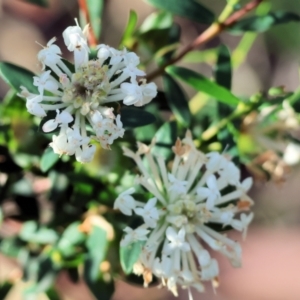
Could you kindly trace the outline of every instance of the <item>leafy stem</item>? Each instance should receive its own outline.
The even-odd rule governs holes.
[[[240,103],[236,110],[231,113],[228,117],[224,118],[218,122],[218,123],[204,131],[202,134],[201,139],[203,141],[207,141],[214,137],[218,132],[230,122],[235,119],[240,117],[249,112],[253,109],[253,105],[247,105],[243,103]]]
[[[178,55],[174,57],[157,69],[155,70],[147,76],[147,80],[150,81],[164,73],[166,67],[175,63],[182,59],[185,55],[196,48],[205,44],[212,39],[217,36],[226,29],[227,29],[234,25],[238,21],[245,15],[249,12],[255,9],[258,5],[265,0],[253,0],[240,9],[235,12],[230,16],[223,22],[216,22],[212,24],[201,34],[191,43],[184,48]]]

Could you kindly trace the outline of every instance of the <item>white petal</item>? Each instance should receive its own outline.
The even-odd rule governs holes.
[[[207,179],[206,181],[208,188],[212,190],[216,190],[218,189],[217,186],[217,181],[215,176],[214,175],[210,175]]]
[[[42,128],[44,132],[50,132],[54,130],[58,127],[58,123],[55,119],[51,119],[46,122],[44,124]]]
[[[197,187],[197,195],[199,196],[199,200],[207,199],[210,196],[211,192],[208,188],[203,187],[199,187],[198,189]]]
[[[168,240],[172,242],[176,240],[177,236],[177,234],[174,228],[172,227],[168,227],[166,231],[166,235],[168,239]]]
[[[244,181],[243,179],[242,186],[245,191],[245,192],[249,192],[248,191],[251,187],[253,183],[253,179],[250,177],[246,178]]]
[[[63,111],[59,113],[56,118],[57,122],[60,123],[67,124],[73,121],[74,119],[72,115],[68,112],[67,111]]]
[[[157,202],[157,198],[154,197],[154,198],[149,199],[147,203],[146,204],[144,209],[147,210],[148,210],[155,207],[155,206]]]

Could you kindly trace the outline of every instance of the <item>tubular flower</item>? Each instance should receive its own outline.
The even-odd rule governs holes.
[[[59,127],[59,135],[54,135],[50,145],[55,153],[59,154],[76,155],[77,160],[84,163],[92,160],[96,149],[95,145],[90,144],[91,140],[99,141],[103,148],[108,149],[115,139],[123,136],[124,130],[120,114],[114,114],[113,102],[122,101],[124,105],[140,106],[148,103],[157,95],[157,89],[154,83],[147,84],[143,78],[139,83],[138,77],[145,75],[144,71],[137,68],[140,61],[137,55],[124,49],[120,51],[103,44],[97,45],[97,59],[89,60],[89,47],[87,43],[87,26],[83,31],[78,25],[68,27],[63,33],[63,39],[68,50],[74,53],[74,71],[70,68],[62,58],[60,48],[55,44],[56,38],[51,39],[46,46],[38,54],[38,60],[42,63],[43,73],[33,78],[33,84],[38,88],[38,94],[30,93],[25,87],[21,87],[21,96],[27,99],[26,106],[29,112],[38,117],[48,117],[42,128],[44,132],[51,132]],[[86,130],[87,124],[91,130]]]
[[[212,249],[221,253],[226,256],[234,267],[241,267],[241,246],[220,231],[231,228],[246,234],[247,228],[253,217],[253,213],[245,213],[253,203],[247,193],[252,184],[252,178],[247,178],[241,182],[239,169],[225,156],[216,152],[205,154],[195,148],[189,130],[182,141],[178,139],[172,149],[175,155],[171,168],[167,167],[163,158],[151,153],[152,146],[148,146],[138,143],[138,151],[135,153],[124,147],[124,154],[135,161],[142,175],[136,179],[137,183],[154,195],[146,203],[136,200],[133,195],[135,190],[132,188],[122,193],[116,201],[115,208],[119,208],[123,214],[129,215],[133,212],[144,220],[142,225],[134,229],[126,227],[121,246],[126,246],[138,241],[145,244],[133,269],[136,274],[144,276],[144,285],[147,286],[152,281],[152,275],[157,276],[167,288],[177,295],[177,285],[188,289],[191,298],[190,288],[194,286],[199,292],[204,290],[203,281],[210,281],[217,287],[219,271],[218,263],[211,255],[207,249]]]

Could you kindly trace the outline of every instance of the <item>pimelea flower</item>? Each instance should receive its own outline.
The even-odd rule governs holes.
[[[221,232],[227,226],[246,234],[247,228],[253,217],[253,213],[245,214],[253,202],[247,193],[252,184],[252,179],[248,178],[240,182],[240,170],[225,156],[216,152],[205,154],[197,150],[193,143],[190,132],[187,132],[186,136],[182,141],[178,139],[175,145],[172,149],[175,155],[170,171],[163,158],[151,153],[152,146],[148,146],[138,143],[138,151],[135,153],[124,147],[124,154],[135,161],[141,173],[136,181],[154,196],[146,203],[136,200],[134,196],[135,189],[131,188],[120,195],[115,202],[115,208],[119,208],[125,215],[132,215],[133,212],[142,217],[144,223],[136,229],[126,227],[124,237],[121,242],[121,246],[127,246],[135,242],[145,242],[134,268],[134,273],[144,276],[144,285],[147,286],[152,280],[152,274],[162,279],[162,283],[177,296],[177,285],[188,288],[191,297],[190,287],[195,287],[199,292],[204,290],[203,281],[210,281],[217,287],[219,271],[218,262],[210,255],[209,248],[219,252],[226,256],[234,267],[239,267],[241,263],[241,246]]]
[[[144,71],[137,68],[140,61],[137,55],[124,49],[120,51],[103,44],[97,45],[97,59],[89,60],[89,47],[87,43],[87,27],[82,30],[78,25],[68,27],[63,33],[63,38],[68,50],[74,53],[75,71],[71,70],[62,58],[60,48],[55,44],[56,38],[51,39],[45,48],[38,53],[38,58],[43,67],[43,74],[33,77],[33,83],[38,89],[39,94],[30,93],[25,87],[21,87],[21,96],[25,97],[27,110],[32,114],[38,117],[46,117],[50,111],[56,113],[55,117],[45,122],[42,128],[44,132],[51,132],[59,127],[59,135],[54,135],[50,145],[55,153],[59,154],[76,155],[77,160],[84,163],[92,160],[96,149],[95,145],[90,144],[91,140],[99,141],[103,148],[108,149],[115,139],[123,136],[124,130],[120,114],[114,113],[113,102],[122,101],[124,105],[141,106],[151,101],[157,94],[156,84],[148,83],[144,80],[138,81],[139,77],[145,75]],[[92,128],[87,131],[87,124]]]
[[[246,139],[246,148],[241,150],[253,157],[256,157],[247,166],[253,173],[262,178],[266,177],[261,170],[266,171],[274,181],[282,182],[290,166],[300,163],[300,124],[296,113],[287,100],[285,100],[279,105],[274,105],[263,108],[259,113],[253,112],[246,116],[242,124],[242,133],[241,137]]]

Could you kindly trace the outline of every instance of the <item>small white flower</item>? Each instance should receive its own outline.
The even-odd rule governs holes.
[[[219,272],[219,269],[217,261],[214,259],[213,259],[209,262],[211,263],[207,266],[202,268],[201,271],[201,279],[205,281],[208,280],[210,280],[218,276]]]
[[[97,56],[101,63],[102,63],[107,59],[110,57],[111,53],[111,48],[108,46],[103,44],[99,44],[101,45],[98,45],[96,49],[98,50],[97,55]]]
[[[50,132],[56,129],[59,125],[60,124],[67,124],[73,121],[73,117],[72,116],[69,112],[65,111],[59,112],[61,111],[57,110],[57,114],[55,119],[51,119],[44,123],[43,127],[42,128],[44,132]]]
[[[136,207],[135,199],[131,196],[135,191],[134,187],[129,189],[121,193],[115,201],[114,205],[114,209],[118,209],[124,214],[130,216],[132,215],[132,209],[133,211]]]
[[[240,179],[240,170],[235,166],[233,162],[229,161],[224,161],[224,162],[221,168],[218,173],[221,176],[221,180],[225,180],[231,185],[236,185],[239,183]]]
[[[139,207],[135,209],[135,213],[138,215],[142,216],[146,225],[153,228],[154,227],[156,226],[157,221],[159,217],[158,212],[156,206],[157,200],[156,198],[152,198],[150,199],[149,199],[145,206],[142,208]]]
[[[31,96],[27,98],[26,105],[27,110],[32,114],[38,117],[45,117],[46,115],[45,109],[41,106],[42,97],[38,95],[36,95],[32,97]]]
[[[84,137],[84,139],[80,133],[79,129],[76,126],[74,129],[70,128],[67,128],[66,133],[69,142],[74,148],[78,148],[79,146],[86,145],[90,142],[90,138],[88,137]]]
[[[168,227],[166,231],[166,236],[170,243],[167,246],[166,251],[170,253],[171,252],[176,249],[179,249],[186,252],[190,250],[190,246],[185,240],[185,230],[184,228],[180,229],[178,233],[177,233],[173,227]]]
[[[211,265],[211,258],[209,252],[207,250],[203,249],[204,250],[198,251],[200,252],[197,258],[199,263],[201,266],[202,267],[207,267],[210,263]]]
[[[197,190],[197,194],[198,194],[200,200],[207,199],[206,204],[206,208],[210,210],[214,208],[215,202],[219,197],[220,199],[220,193],[218,189],[216,177],[214,175],[210,175],[206,180],[207,188],[203,187],[199,187]]]
[[[87,35],[88,25],[82,30],[78,24],[75,26],[71,26],[67,27],[65,31],[63,33],[64,42],[67,46],[68,50],[72,52],[76,50],[80,50],[83,48],[88,52],[90,51],[89,50],[87,42]]]
[[[41,96],[42,94],[43,96],[44,90],[52,91],[50,92],[56,93],[59,87],[57,82],[50,76],[51,72],[50,69],[49,71],[43,72],[40,76],[40,77],[35,76],[33,77],[34,81],[33,84],[38,87],[38,90]]]
[[[157,89],[155,84],[153,83],[139,85],[130,83],[125,83],[121,84],[121,90],[125,95],[123,102],[126,105],[130,105],[141,106],[146,104],[150,102],[157,94]]]
[[[96,150],[96,146],[94,145],[85,145],[81,147],[77,147],[77,148],[75,152],[77,162],[78,161],[81,163],[86,163],[91,162],[94,156]]]
[[[38,59],[42,64],[43,67],[42,68],[44,71],[46,65],[50,67],[55,65],[59,63],[61,59],[61,51],[59,47],[57,45],[53,44],[56,40],[56,38],[54,37],[47,43],[47,47],[39,51],[38,55]]]
[[[284,162],[288,165],[295,165],[299,163],[300,159],[300,146],[294,143],[289,143],[285,149],[283,156],[283,158]]]
[[[50,143],[50,145],[55,153],[61,156],[61,155],[65,154],[70,155],[74,155],[75,153],[76,148],[68,142],[68,138],[66,134],[62,133],[61,132],[58,136],[54,135],[52,137],[52,143]]]
[[[187,181],[178,180],[173,174],[169,173],[168,172],[168,177],[169,181],[171,184],[169,188],[169,191],[173,191],[179,194],[184,194],[186,193],[186,189]]]
[[[206,164],[207,169],[212,172],[217,172],[223,168],[227,163],[227,161],[225,157],[217,152],[211,152],[206,155],[208,158],[209,159],[207,163]]]
[[[147,240],[147,235],[149,232],[150,231],[146,229],[142,226],[139,227],[133,230],[132,228],[128,227],[125,228],[124,231],[126,234],[122,240],[121,242],[121,246],[124,247],[129,245],[134,242]]]

